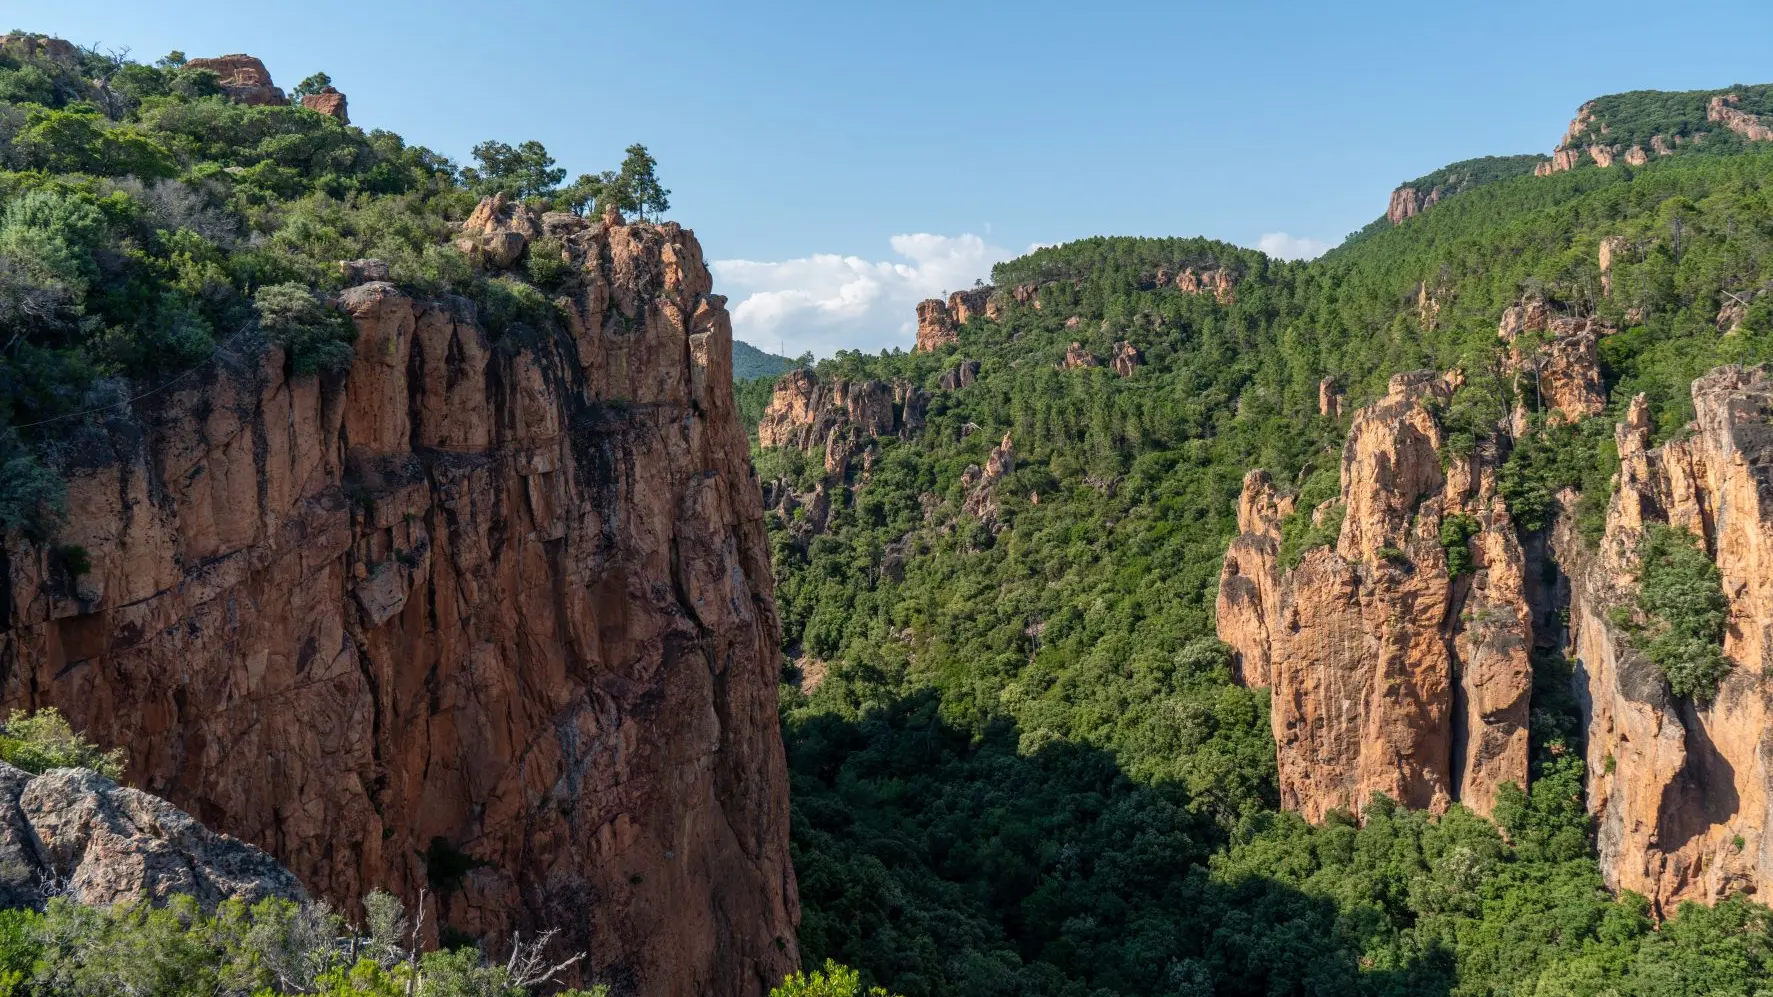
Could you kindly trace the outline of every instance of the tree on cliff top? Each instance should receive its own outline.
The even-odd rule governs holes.
[[[556,162],[540,141],[528,140],[514,147],[503,142],[487,141],[474,146],[471,153],[480,166],[464,168],[463,177],[470,189],[486,197],[501,192],[519,199],[551,196],[566,176],[566,170],[556,166]]]

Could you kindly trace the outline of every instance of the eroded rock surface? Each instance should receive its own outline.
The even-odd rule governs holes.
[[[1694,434],[1651,449],[1649,410],[1640,396],[1616,431],[1622,469],[1603,538],[1593,552],[1583,545],[1569,516],[1561,521],[1553,543],[1571,578],[1569,657],[1576,662],[1587,716],[1588,803],[1597,820],[1597,842],[1608,885],[1645,894],[1665,913],[1681,900],[1712,901],[1740,889],[1764,898],[1773,887],[1773,844],[1765,830],[1773,816],[1773,736],[1764,674],[1773,664],[1773,381],[1766,370],[1725,366],[1693,382],[1692,395],[1697,416]],[[1734,667],[1709,704],[1673,697],[1659,669],[1609,622],[1609,609],[1634,601],[1638,575],[1637,548],[1646,525],[1660,521],[1695,533],[1718,566],[1730,611],[1724,650]]]
[[[96,741],[128,748],[131,781],[277,856],[315,893],[345,904],[380,885],[416,904],[431,856],[465,855],[467,871],[431,893],[427,922],[495,940],[512,929],[562,928],[561,946],[589,951],[589,974],[628,993],[757,995],[796,965],[797,898],[788,854],[785,764],[775,710],[779,636],[759,493],[731,390],[731,326],[693,235],[674,224],[623,225],[616,219],[587,224],[564,239],[574,269],[559,297],[568,328],[494,342],[466,299],[416,300],[388,282],[365,282],[343,295],[359,331],[349,376],[289,378],[282,356],[224,349],[210,369],[75,441],[67,527],[54,542],[84,546],[93,567],[73,583],[51,571],[50,552],[6,539],[0,595],[0,664],[8,706],[57,706]]]
[[[1531,620],[1524,592],[1524,554],[1495,488],[1496,455],[1483,450],[1442,464],[1443,435],[1434,413],[1453,391],[1452,382],[1426,371],[1395,376],[1385,397],[1355,413],[1341,463],[1341,492],[1337,507],[1317,511],[1320,524],[1339,511],[1343,520],[1334,546],[1311,549],[1291,571],[1277,563],[1282,521],[1293,509],[1264,473],[1246,476],[1239,512],[1240,533],[1227,553],[1218,601],[1218,635],[1233,647],[1241,679],[1250,686],[1269,685],[1283,805],[1318,821],[1335,809],[1359,813],[1378,793],[1409,806],[1439,810],[1456,801],[1488,814],[1504,781],[1526,785]],[[1461,557],[1470,568],[1454,574],[1441,529],[1451,516],[1467,527]]]
[[[176,895],[189,895],[209,911],[224,900],[237,899],[250,904],[272,897],[299,901],[305,895],[296,877],[259,848],[207,828],[162,798],[125,787],[87,769],[59,769],[37,776],[0,762],[0,901],[9,907],[36,907],[52,896],[64,896],[84,904],[105,906],[143,898],[158,905]]]
[[[191,58],[186,65],[191,68],[206,69],[216,72],[221,90],[230,99],[244,104],[278,106],[286,105],[288,101],[283,91],[274,85],[271,75],[261,60],[247,54],[233,54],[212,58]]]

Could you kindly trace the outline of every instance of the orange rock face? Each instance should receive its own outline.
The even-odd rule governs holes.
[[[1182,270],[1176,277],[1176,287],[1183,292],[1191,294],[1212,294],[1220,304],[1231,304],[1235,297],[1233,280],[1230,274],[1221,269],[1210,269],[1198,271],[1191,267]]]
[[[513,929],[560,928],[562,949],[589,951],[589,975],[647,993],[757,995],[796,965],[797,898],[789,857],[785,768],[776,715],[779,637],[761,502],[731,391],[731,326],[693,235],[676,225],[593,225],[567,240],[576,268],[560,299],[571,328],[526,342],[492,343],[466,299],[414,300],[389,283],[367,282],[343,295],[359,333],[349,376],[290,378],[277,350],[256,358],[224,350],[210,371],[91,436],[69,484],[69,522],[55,542],[85,547],[92,570],[70,581],[48,553],[10,537],[0,551],[0,658],[7,706],[57,706],[98,742],[127,748],[131,782],[272,853],[318,894],[346,904],[379,885],[414,903],[431,879],[424,856],[460,852],[478,864],[431,892],[426,921],[496,941]]]
[[[1100,366],[1099,362],[1095,356],[1078,342],[1074,341],[1068,345],[1065,357],[1061,364],[1062,368],[1067,370]]]
[[[1509,362],[1524,392],[1537,392],[1537,401],[1557,419],[1572,423],[1604,411],[1606,402],[1598,355],[1598,337],[1613,332],[1594,319],[1552,315],[1544,298],[1531,297],[1505,311],[1498,328],[1498,337],[1509,345]],[[1606,276],[1613,250],[1605,239],[1601,247],[1604,288],[1610,288]],[[1527,345],[1519,341],[1524,334],[1546,332],[1546,339]]]
[[[279,106],[286,105],[288,101],[282,90],[273,85],[271,76],[260,59],[245,54],[234,54],[211,58],[189,59],[187,67],[211,70],[217,74],[222,93],[233,100],[244,104]]]
[[[1494,455],[1482,452],[1441,465],[1442,434],[1431,407],[1451,396],[1451,382],[1420,371],[1394,377],[1387,397],[1355,414],[1340,468],[1342,523],[1336,545],[1312,550],[1289,572],[1277,565],[1279,523],[1291,510],[1263,473],[1247,476],[1239,516],[1241,533],[1228,551],[1218,599],[1218,632],[1233,649],[1245,684],[1269,684],[1283,804],[1315,821],[1338,809],[1358,813],[1379,793],[1408,806],[1439,810],[1456,801],[1488,814],[1504,781],[1526,785],[1530,622],[1523,581],[1525,558],[1494,487]],[[1441,524],[1456,513],[1470,524],[1469,573],[1451,574]]]
[[[1345,397],[1334,377],[1325,377],[1320,380],[1318,395],[1318,405],[1320,416],[1339,418],[1342,414]]]
[[[307,94],[302,97],[302,105],[307,108],[331,116],[343,123],[349,123],[346,96],[335,88],[329,86],[317,93]]]
[[[987,286],[964,291],[953,292],[948,299],[947,307],[954,323],[958,325],[964,324],[975,317],[987,314],[994,289]]]
[[[929,352],[957,342],[958,335],[955,329],[955,321],[947,305],[940,299],[932,298],[920,302],[917,307],[917,328],[914,352]]]
[[[888,383],[876,380],[853,382],[841,379],[825,383],[810,370],[798,369],[781,376],[776,383],[770,405],[766,408],[758,425],[758,443],[764,447],[791,447],[806,452],[824,450],[826,474],[841,476],[847,468],[849,455],[878,437],[907,436],[921,428],[929,399],[928,393],[907,382]],[[976,373],[978,361],[973,361],[971,370]]]
[[[1707,110],[1707,120],[1722,124],[1731,131],[1750,141],[1773,141],[1773,128],[1760,116],[1743,111],[1735,106],[1741,98],[1736,93],[1711,97]]]
[[[1773,814],[1773,785],[1765,759],[1773,755],[1773,724],[1761,675],[1773,659],[1773,383],[1766,370],[1723,367],[1693,382],[1697,433],[1650,450],[1650,418],[1641,396],[1616,432],[1622,469],[1599,550],[1588,552],[1566,519],[1553,541],[1572,579],[1570,657],[1579,662],[1588,706],[1588,802],[1597,819],[1597,843],[1609,886],[1641,892],[1667,913],[1681,900],[1712,901],[1739,889],[1765,896],[1773,887],[1773,854],[1765,831]],[[1659,670],[1608,623],[1608,609],[1635,598],[1637,542],[1650,522],[1665,522],[1698,535],[1720,570],[1730,609],[1724,650],[1734,667],[1709,705],[1672,697]]]

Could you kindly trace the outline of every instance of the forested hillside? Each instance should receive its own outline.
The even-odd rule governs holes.
[[[1583,798],[1582,725],[1563,658],[1534,657],[1531,792],[1505,791],[1493,823],[1455,807],[1443,817],[1382,806],[1316,827],[1278,809],[1267,694],[1235,685],[1226,648],[1214,636],[1212,602],[1245,471],[1260,467],[1299,498],[1284,526],[1283,560],[1335,539],[1335,522],[1314,522],[1312,509],[1335,496],[1348,411],[1381,395],[1394,372],[1463,369],[1464,383],[1443,411],[1453,447],[1502,446],[1501,491],[1523,529],[1543,529],[1557,488],[1582,487],[1585,516],[1604,509],[1625,400],[1644,393],[1660,440],[1693,417],[1688,384],[1715,365],[1773,359],[1773,148],[1741,143],[1736,153],[1526,176],[1518,160],[1421,216],[1371,232],[1316,263],[1285,263],[1207,240],[1093,239],[1042,250],[998,267],[993,316],[969,316],[952,347],[883,357],[841,353],[816,367],[820,384],[892,383],[894,398],[928,398],[921,424],[863,439],[834,471],[822,452],[766,446],[756,456],[769,498],[789,676],[784,691],[806,956],[847,961],[895,991],[922,994],[1753,994],[1773,980],[1766,909],[1745,898],[1687,909],[1658,926],[1643,899],[1604,890]],[[1522,300],[1619,330],[1598,343],[1608,411],[1574,426],[1546,426],[1541,401],[1506,373],[1498,320]],[[1198,273],[1231,274],[1231,294],[1191,293]],[[1498,435],[1518,401],[1529,425],[1517,444]]]

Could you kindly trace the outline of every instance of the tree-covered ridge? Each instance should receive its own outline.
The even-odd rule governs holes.
[[[904,994],[979,993],[1752,994],[1768,983],[1764,909],[1742,901],[1689,911],[1657,930],[1640,900],[1603,890],[1582,798],[1581,727],[1562,659],[1536,660],[1533,785],[1497,808],[1500,828],[1457,811],[1440,820],[1402,811],[1316,828],[1278,813],[1266,697],[1233,686],[1210,608],[1243,472],[1258,466],[1302,493],[1333,495],[1346,419],[1318,416],[1319,381],[1329,375],[1363,405],[1399,370],[1463,368],[1469,385],[1440,413],[1454,447],[1477,446],[1523,395],[1503,375],[1497,321],[1511,304],[1543,298],[1552,314],[1596,319],[1610,412],[1577,427],[1537,428],[1512,448],[1499,487],[1523,520],[1563,485],[1583,487],[1604,508],[1613,417],[1643,391],[1665,436],[1690,419],[1689,381],[1719,363],[1772,360],[1773,150],[1751,147],[1736,156],[1670,157],[1641,167],[1497,179],[1314,263],[1283,263],[1203,240],[1093,239],[1039,251],[998,267],[1000,318],[968,321],[956,346],[935,353],[839,356],[818,366],[821,377],[909,379],[932,393],[924,431],[908,440],[878,439],[866,472],[829,491],[832,517],[823,532],[805,529],[801,507],[772,520],[786,651],[816,687],[784,690],[808,958],[837,957]],[[996,487],[991,517],[968,515],[966,474],[1009,435],[1015,467]],[[1236,297],[1224,303],[1150,279],[1159,268],[1218,265],[1237,272]],[[760,475],[804,494],[823,474],[822,453],[760,451]],[[1063,368],[1070,341],[1100,358],[1128,339],[1146,360],[1125,378],[1104,367]],[[964,357],[981,365],[972,385],[943,391],[937,380]],[[1297,546],[1326,541],[1303,515]],[[1032,282],[1037,300],[1008,293]]]
[[[1677,136],[1688,140],[1703,135],[1703,140],[1687,151],[1725,153],[1740,150],[1745,140],[1707,118],[1708,107],[1714,97],[1735,94],[1738,98],[1737,108],[1753,115],[1773,115],[1773,84],[1739,85],[1713,90],[1675,91],[1642,90],[1603,96],[1583,106],[1585,126],[1569,138],[1568,145],[1578,147],[1591,144],[1612,145],[1624,150],[1634,145],[1649,149],[1656,135],[1672,143]]]
[[[804,362],[810,361],[810,355],[799,360],[769,353],[742,341],[735,340],[733,346],[733,376],[735,381],[775,376],[785,372]]]
[[[1535,168],[1547,158],[1536,153],[1508,156],[1485,156],[1452,163],[1401,185],[1399,189],[1412,188],[1423,199],[1434,197],[1434,205],[1462,192],[1487,184],[1532,174]],[[1340,246],[1331,249],[1332,253],[1354,242],[1391,226],[1390,218],[1383,215],[1349,236]]]
[[[1022,257],[994,265],[992,276],[997,285],[1035,284],[1099,277],[1105,272],[1138,274],[1147,281],[1161,269],[1173,275],[1190,266],[1197,269],[1223,267],[1240,274],[1254,271],[1269,262],[1262,253],[1206,238],[1127,238],[1093,237],[1037,249]]]

